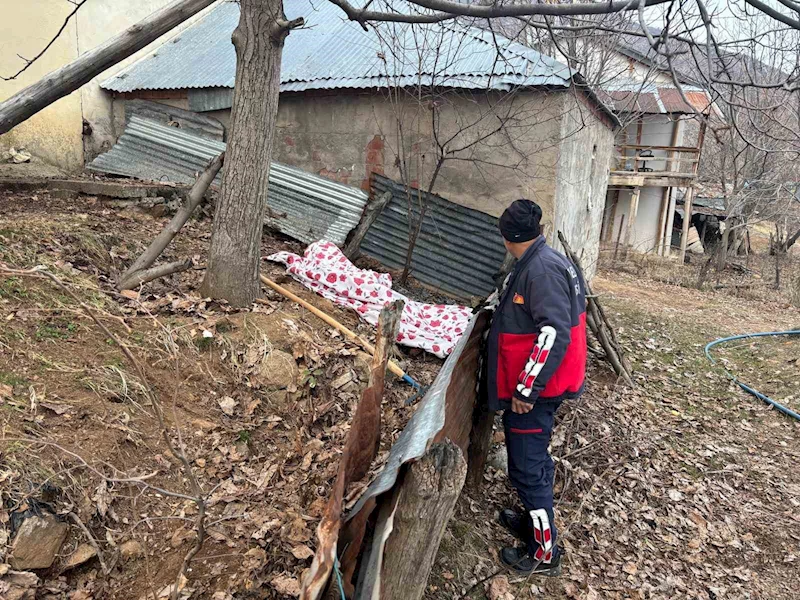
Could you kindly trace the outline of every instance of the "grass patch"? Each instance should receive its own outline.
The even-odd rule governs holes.
[[[34,334],[36,341],[44,341],[50,339],[69,339],[78,331],[78,325],[71,321],[63,323],[43,323],[38,326]]]
[[[23,385],[28,381],[24,378],[19,376],[11,373],[0,371],[0,383],[14,387]]]

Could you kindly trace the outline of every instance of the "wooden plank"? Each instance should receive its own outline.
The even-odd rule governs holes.
[[[676,152],[695,153],[699,153],[700,151],[699,147],[685,146],[678,146],[640,145],[629,145],[625,145],[617,146],[617,148],[622,149],[647,150],[667,150]]]

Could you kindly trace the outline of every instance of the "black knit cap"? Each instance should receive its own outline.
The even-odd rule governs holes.
[[[518,199],[507,208],[499,219],[500,232],[505,239],[513,243],[520,243],[532,240],[541,234],[540,222],[543,214],[540,206],[531,200],[525,199]]]

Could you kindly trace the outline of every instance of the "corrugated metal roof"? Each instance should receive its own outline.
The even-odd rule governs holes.
[[[493,276],[499,271],[506,253],[499,234],[497,218],[484,213],[455,204],[441,197],[423,192],[423,202],[427,203],[426,215],[412,255],[412,276],[421,282],[462,298],[487,296],[494,288]],[[368,232],[361,244],[361,251],[390,268],[398,269],[403,267],[408,246],[408,199],[405,186],[381,175],[373,174],[372,179],[373,194],[379,195],[391,190],[392,199]],[[417,219],[419,213],[417,198],[418,190],[412,190],[412,212]]]
[[[368,197],[362,190],[331,181],[273,161],[270,168],[268,205],[275,216],[266,218],[267,224],[305,243],[326,239],[341,245],[348,234],[359,222]],[[147,180],[192,183],[208,162],[226,148],[224,143],[205,138],[134,115],[129,118],[125,131],[115,146],[109,151],[97,157],[87,168],[93,171]],[[221,175],[217,175],[214,185],[221,186]]]
[[[667,85],[633,81],[621,81],[617,80],[607,85],[597,93],[601,101],[613,108],[616,113],[671,114],[694,114],[695,109],[701,112],[706,111],[710,104],[710,98],[706,92],[698,88],[683,86],[685,95],[691,104],[686,103],[677,88]]]
[[[346,20],[343,12],[332,3],[313,0],[291,0],[285,9],[289,18],[301,16],[306,19],[306,28],[293,31],[286,39],[282,60],[281,91],[298,91],[316,89],[392,87],[434,83],[443,87],[507,90],[517,86],[544,86],[567,87],[571,84],[570,71],[566,65],[526,47],[486,31],[457,22],[428,25],[378,23],[364,31],[359,24]],[[225,1],[201,20],[161,46],[152,54],[143,58],[103,83],[103,88],[117,93],[149,89],[233,88],[237,58],[230,38],[239,20],[239,4]],[[383,0],[376,0],[370,7],[378,11]]]

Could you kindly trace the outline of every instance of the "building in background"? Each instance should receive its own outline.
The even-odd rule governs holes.
[[[562,230],[585,254],[587,264],[594,264],[597,253],[616,118],[566,65],[489,32],[455,23],[427,26],[388,24],[363,30],[359,24],[347,21],[333,4],[299,0],[286,6],[288,17],[304,16],[307,26],[288,35],[283,54],[278,122],[273,160],[367,190],[371,173],[380,173],[414,187],[427,188],[437,161],[437,144],[450,143],[433,191],[454,202],[498,217],[513,199],[530,196],[542,204],[549,231]],[[239,6],[225,1],[195,24],[101,84],[113,99],[116,136],[122,135],[133,99],[163,106],[169,120],[169,106],[214,120],[229,129],[237,58],[230,37],[238,22]]]

